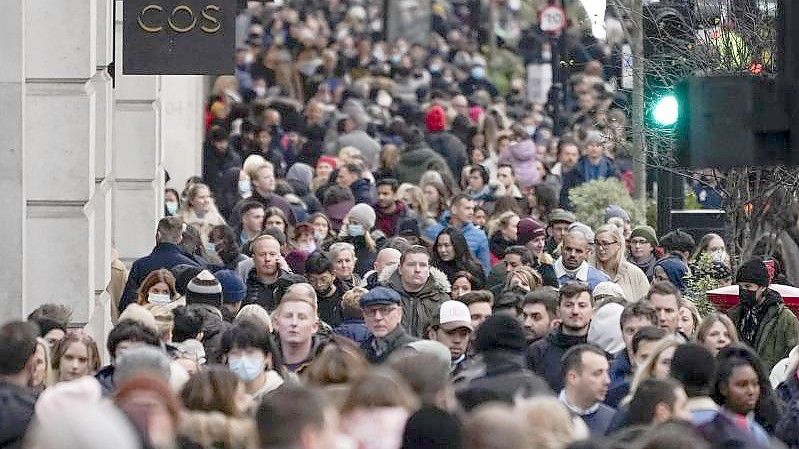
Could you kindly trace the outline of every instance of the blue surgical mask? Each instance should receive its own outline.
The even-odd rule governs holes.
[[[257,356],[229,357],[228,364],[230,371],[237,375],[244,383],[254,381],[265,369],[263,356]]]
[[[242,197],[249,197],[251,194],[251,184],[249,180],[240,180],[238,184],[238,188],[239,192]]]
[[[347,228],[348,230],[348,234],[353,237],[357,237],[362,236],[365,234],[365,230],[363,226],[364,225],[356,224],[349,224]]]
[[[476,79],[483,79],[485,76],[485,68],[481,66],[476,66],[471,69],[471,76]]]
[[[208,242],[206,245],[206,250],[209,252],[216,252],[216,250],[215,243],[211,242]]]
[[[178,209],[178,203],[175,201],[166,201],[165,204],[166,209],[169,214],[172,215],[176,214]]]

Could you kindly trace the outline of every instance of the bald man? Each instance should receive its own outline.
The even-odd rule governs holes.
[[[374,263],[374,270],[367,272],[362,281],[360,286],[370,290],[378,285],[380,273],[387,267],[396,266],[400,263],[401,253],[397,249],[391,248],[385,248],[379,251]]]
[[[561,286],[569,282],[576,281],[587,283],[591,292],[601,282],[610,280],[606,274],[588,264],[587,260],[592,251],[585,234],[578,230],[571,230],[564,238],[562,244],[561,256],[556,261],[554,267],[556,275]]]

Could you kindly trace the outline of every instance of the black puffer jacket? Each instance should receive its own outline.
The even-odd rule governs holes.
[[[567,350],[576,345],[587,343],[587,336],[580,337],[564,335],[560,329],[551,333],[545,338],[538,340],[530,345],[527,350],[527,362],[528,368],[543,378],[549,385],[552,390],[558,392],[563,389],[563,367],[561,361],[563,356]]]

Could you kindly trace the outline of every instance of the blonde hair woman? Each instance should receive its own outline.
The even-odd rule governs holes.
[[[200,236],[203,244],[209,248],[209,235],[213,227],[227,224],[219,212],[211,195],[210,188],[206,185],[201,183],[197,183],[188,188],[187,195],[187,200],[183,208],[178,214],[184,221],[188,225],[196,229]]]
[[[563,449],[574,441],[588,437],[588,430],[585,425],[579,426],[580,418],[573,418],[567,408],[555,397],[538,396],[529,398],[518,400],[515,406],[516,411],[528,424],[530,447],[545,449]]]
[[[611,224],[607,224],[599,227],[595,234],[595,255],[594,266],[609,276],[611,281],[619,285],[623,289],[627,302],[637,302],[647,294],[650,286],[648,279],[642,270],[625,259],[626,242],[622,232],[619,228]]]
[[[669,335],[658,342],[649,357],[644,361],[643,365],[638,367],[631,382],[629,394],[621,403],[627,403],[635,394],[639,385],[646,380],[653,378],[660,379],[667,379],[670,375],[670,367],[674,352],[677,347],[682,344],[682,340],[674,335]]]
[[[720,350],[730,345],[739,341],[739,339],[735,325],[727,315],[720,313],[714,313],[703,320],[696,330],[696,341],[704,346],[712,352],[714,356],[718,354]]]
[[[505,285],[506,288],[517,287],[529,292],[543,285],[543,281],[541,276],[537,271],[530,267],[526,266],[519,266],[507,273]]]
[[[689,300],[684,300],[679,310],[679,315],[678,328],[686,337],[691,338],[695,335],[697,330],[701,323],[701,319],[698,310],[693,302]]]
[[[397,198],[402,201],[420,217],[427,217],[428,205],[422,189],[418,186],[407,183],[403,183],[398,187],[396,195]],[[431,223],[422,223],[423,228]]]

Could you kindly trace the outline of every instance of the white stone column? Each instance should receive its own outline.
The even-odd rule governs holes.
[[[122,18],[122,2],[116,2],[116,79],[113,134],[113,170],[115,178],[113,190],[113,239],[123,261],[129,264],[136,259],[149,253],[154,245],[155,231],[158,219],[163,215],[163,174],[161,144],[162,140],[161,131],[160,76],[123,75],[122,38],[123,29]]]
[[[205,95],[207,84],[207,77],[196,75],[186,75],[180,76],[162,76],[160,101],[163,106],[162,125],[164,167],[170,175],[171,179],[167,185],[181,192],[187,178],[196,175],[201,175],[202,151],[204,132],[203,128],[204,122],[203,111]]]
[[[5,7],[0,17],[0,40],[3,50],[3,61],[0,65],[0,108],[3,112],[3,117],[0,121],[0,190],[0,226],[4,231],[4,253],[0,261],[0,321],[19,319],[22,315],[25,286],[24,279],[24,258],[25,236],[24,229],[26,210],[23,176],[24,154],[25,78],[24,72],[25,32],[24,32],[26,0],[14,0],[3,3]]]
[[[95,286],[95,181],[96,113],[97,87],[102,88],[103,81],[97,73],[97,0],[77,2],[53,2],[49,0],[25,0],[25,75],[26,83],[24,121],[24,182],[26,205],[24,258],[25,280],[23,314],[46,302],[62,302],[72,307],[74,322],[87,322],[93,309]]]

